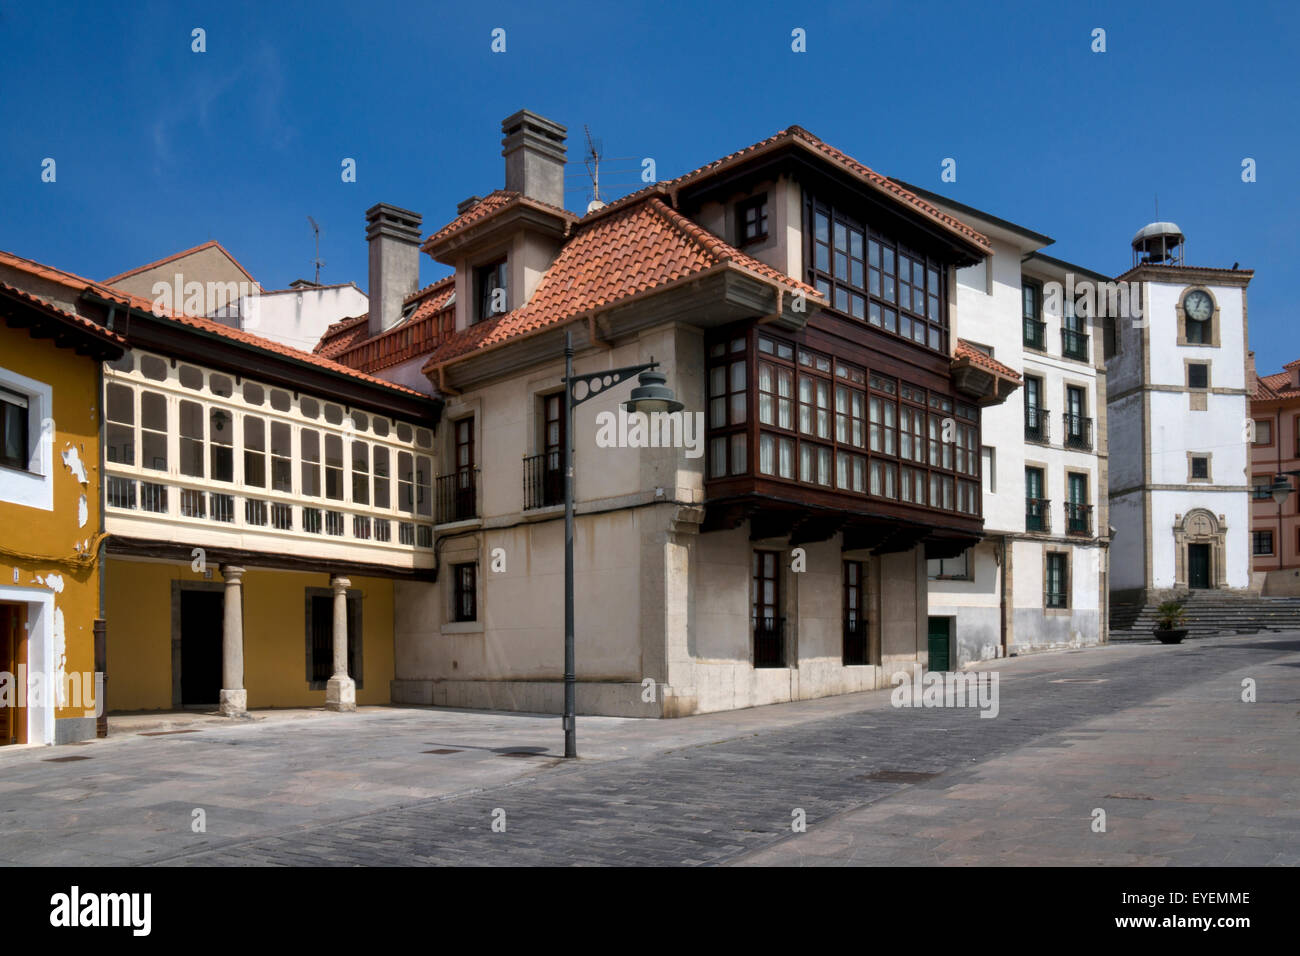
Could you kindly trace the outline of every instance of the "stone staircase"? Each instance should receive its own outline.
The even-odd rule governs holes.
[[[1184,626],[1190,638],[1218,635],[1295,630],[1300,632],[1300,597],[1270,597],[1226,595],[1212,591],[1194,591],[1183,601],[1187,616]],[[1111,619],[1112,640],[1149,640],[1157,618],[1157,607],[1152,605],[1143,607],[1113,608]]]

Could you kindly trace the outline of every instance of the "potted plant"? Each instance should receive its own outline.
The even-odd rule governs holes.
[[[1188,635],[1188,629],[1182,627],[1186,618],[1186,611],[1182,603],[1178,601],[1166,601],[1157,607],[1157,623],[1153,631],[1160,642],[1166,644],[1179,644]]]

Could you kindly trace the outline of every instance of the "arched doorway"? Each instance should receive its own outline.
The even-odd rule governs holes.
[[[1226,587],[1225,562],[1226,525],[1222,515],[1216,516],[1206,509],[1198,508],[1176,517],[1174,526],[1175,550],[1175,588],[1211,589]]]

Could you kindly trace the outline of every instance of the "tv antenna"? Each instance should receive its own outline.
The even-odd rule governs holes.
[[[326,263],[319,256],[319,244],[320,228],[312,216],[308,215],[308,219],[314,233],[315,249],[315,255],[312,261],[315,268],[315,277],[314,284],[319,286],[320,267]]]
[[[588,125],[584,124],[587,147],[584,160],[588,173],[592,181],[592,188],[593,198],[588,207],[589,212],[604,205],[600,195],[599,174],[601,155],[601,142],[592,138]]]

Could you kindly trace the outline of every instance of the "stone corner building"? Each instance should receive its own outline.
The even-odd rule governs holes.
[[[562,693],[563,559],[563,442],[572,441],[575,455],[578,709],[587,714],[675,716],[883,687],[893,672],[927,662],[927,560],[957,556],[982,538],[980,408],[1003,400],[1021,382],[1017,372],[957,340],[955,272],[991,255],[986,236],[798,127],[577,217],[563,208],[564,126],[523,110],[503,122],[506,188],[461,203],[456,217],[417,247],[411,229],[371,227],[371,315],[335,324],[317,347],[318,353],[371,374],[410,383],[417,368],[444,405],[435,441],[436,581],[395,582],[393,701],[558,712]],[[691,421],[699,414],[704,435],[698,447],[600,447],[598,416],[617,411],[626,391],[578,407],[572,436],[564,432],[563,332],[573,333],[579,375],[657,360]],[[453,276],[417,291],[417,248],[455,271]],[[370,216],[402,216],[419,226],[416,214],[378,205]]]

